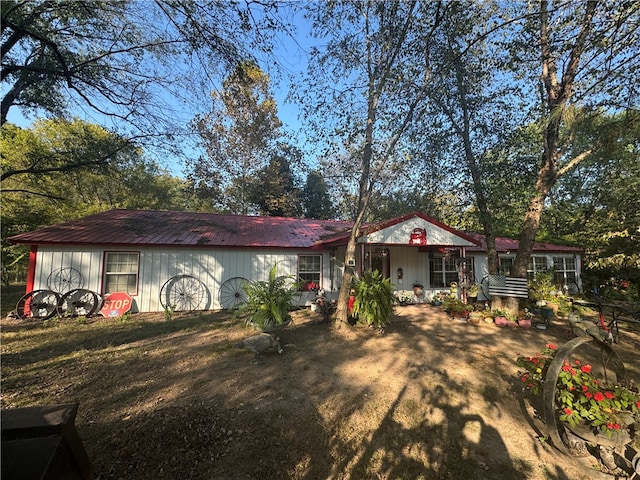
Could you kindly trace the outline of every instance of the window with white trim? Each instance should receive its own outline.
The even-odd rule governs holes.
[[[499,274],[502,275],[506,276],[510,276],[513,266],[514,262],[514,258],[512,257],[500,257],[499,260]]]
[[[547,258],[544,256],[532,256],[532,257],[529,263],[528,268],[527,274],[529,279],[533,279],[538,272],[544,272],[548,270],[547,262]]]
[[[450,287],[452,282],[458,282],[459,279],[458,258],[453,256],[434,256],[429,259],[430,269],[430,288],[439,288]]]
[[[310,290],[321,287],[321,255],[298,255],[298,279],[301,281],[301,290]]]
[[[566,286],[572,294],[578,290],[576,266],[576,259],[572,256],[564,256],[562,257],[553,257],[553,261],[554,279],[556,284],[564,288]]]
[[[117,292],[125,292],[131,295],[135,295],[137,291],[139,268],[139,253],[125,252],[105,252],[105,266],[104,293],[107,294]]]

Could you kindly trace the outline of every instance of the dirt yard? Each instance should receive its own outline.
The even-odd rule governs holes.
[[[550,330],[503,329],[491,324],[475,326],[449,319],[440,309],[424,305],[399,307],[390,327],[383,332],[361,327],[338,332],[306,311],[296,312],[294,324],[280,332],[283,354],[264,354],[256,365],[252,353],[235,348],[233,343],[254,334],[228,312],[182,315],[166,320],[163,314],[131,316],[128,320],[101,319],[53,321],[31,325],[13,320],[2,320],[2,408],[80,401],[77,427],[99,480],[140,479],[434,479],[575,480],[600,478],[587,460],[576,460],[560,455],[545,440],[543,425],[523,395],[514,359],[520,354],[534,355],[548,343],[562,344],[567,339],[561,320]],[[640,382],[640,335],[626,333],[619,349],[632,377]]]

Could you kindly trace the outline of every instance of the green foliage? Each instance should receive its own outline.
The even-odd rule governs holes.
[[[596,433],[601,433],[611,436],[615,431],[624,430],[640,421],[640,393],[621,385],[608,384],[594,376],[591,365],[583,363],[578,359],[571,362],[565,361],[559,374],[555,392],[555,401],[559,412],[558,419],[572,427],[584,424]],[[521,373],[521,380],[534,395],[541,395],[549,366],[558,351],[556,345],[548,344],[542,352],[532,357],[517,357],[516,364],[525,370]]]
[[[535,301],[547,301],[555,299],[555,293],[557,289],[553,282],[554,277],[552,271],[538,271],[533,279],[529,281],[528,287],[529,289],[529,297]]]
[[[251,189],[260,171],[267,167],[267,160],[276,154],[276,141],[280,136],[281,122],[277,115],[277,105],[270,91],[269,77],[252,61],[246,61],[238,64],[233,72],[224,80],[222,89],[212,93],[212,105],[211,112],[196,117],[193,122],[206,152],[206,158],[199,158],[186,162],[190,179],[215,193],[213,200],[219,208],[235,213],[246,214],[252,210],[250,203]]]
[[[381,328],[390,323],[389,318],[393,311],[394,296],[393,293],[393,286],[389,278],[384,278],[378,270],[371,272],[366,272],[360,277],[354,278],[353,287],[356,293],[356,297],[353,309],[354,316],[361,322],[376,328]]]
[[[296,157],[298,160],[301,154],[296,148],[288,148],[282,152],[271,157],[269,164],[256,173],[256,177],[248,186],[250,201],[258,207],[260,214],[271,216],[280,216],[299,217],[301,213],[301,191],[296,185],[296,179],[292,172],[289,157]]]
[[[267,281],[250,281],[241,285],[247,296],[247,302],[239,309],[239,314],[247,316],[246,321],[247,325],[251,325],[261,330],[267,331],[290,324],[292,318],[290,312],[293,308],[293,301],[299,293],[298,285],[293,276],[277,276],[277,263],[271,267]]]
[[[302,193],[304,214],[305,218],[324,219],[330,219],[334,218],[336,212],[328,192],[328,186],[323,176],[317,171],[312,171],[307,175],[307,179]]]

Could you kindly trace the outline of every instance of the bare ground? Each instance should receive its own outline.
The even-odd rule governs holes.
[[[252,353],[234,348],[233,343],[254,333],[227,312],[181,315],[167,322],[162,315],[135,315],[125,322],[110,319],[90,320],[86,325],[70,320],[42,325],[26,325],[13,320],[2,320],[2,408],[80,401],[76,424],[99,480],[124,479],[493,479],[592,479],[600,475],[587,461],[562,456],[546,442],[542,423],[523,396],[514,360],[519,354],[533,355],[549,343],[563,343],[567,338],[561,320],[550,330],[501,329],[492,324],[475,326],[449,319],[441,310],[424,304],[398,308],[390,326],[382,333],[363,327],[338,331],[312,314],[297,311],[294,324],[280,333],[284,354],[264,354],[256,365]],[[617,348],[635,381],[640,381],[640,336],[629,332]]]

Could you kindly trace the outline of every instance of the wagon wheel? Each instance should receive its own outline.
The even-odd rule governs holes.
[[[82,288],[84,283],[84,280],[81,273],[74,268],[61,268],[52,272],[47,279],[47,285],[49,289],[62,295],[72,290]]]
[[[485,300],[490,300],[491,296],[489,292],[489,276],[487,275],[481,280],[480,284],[480,288]]]
[[[602,358],[602,368],[606,378],[612,371],[615,375],[617,382],[624,382],[627,374],[623,363],[616,352],[607,344],[587,335],[581,335],[569,341],[559,348],[548,369],[544,383],[543,394],[543,411],[546,428],[554,446],[567,455],[572,455],[567,445],[566,438],[562,433],[564,429],[557,419],[557,409],[555,399],[555,391],[559,376],[565,361],[570,360],[573,353],[580,347],[591,343],[600,350]]]
[[[18,317],[22,320],[45,320],[53,317],[56,313],[57,306],[60,299],[59,293],[50,290],[34,290],[24,295],[17,303],[16,310]]]
[[[84,289],[74,289],[64,294],[60,299],[57,306],[57,311],[60,316],[88,316],[94,313],[97,309],[100,303],[98,295],[92,291]]]
[[[192,311],[204,308],[207,303],[208,297],[206,286],[199,280],[193,276],[185,275],[180,275],[170,278],[162,287],[160,293],[160,301],[162,306],[165,310],[170,309],[174,311]]]
[[[248,283],[247,279],[240,277],[232,277],[223,282],[220,288],[219,296],[220,304],[223,309],[235,309],[247,302],[247,296],[243,289],[244,284]]]

